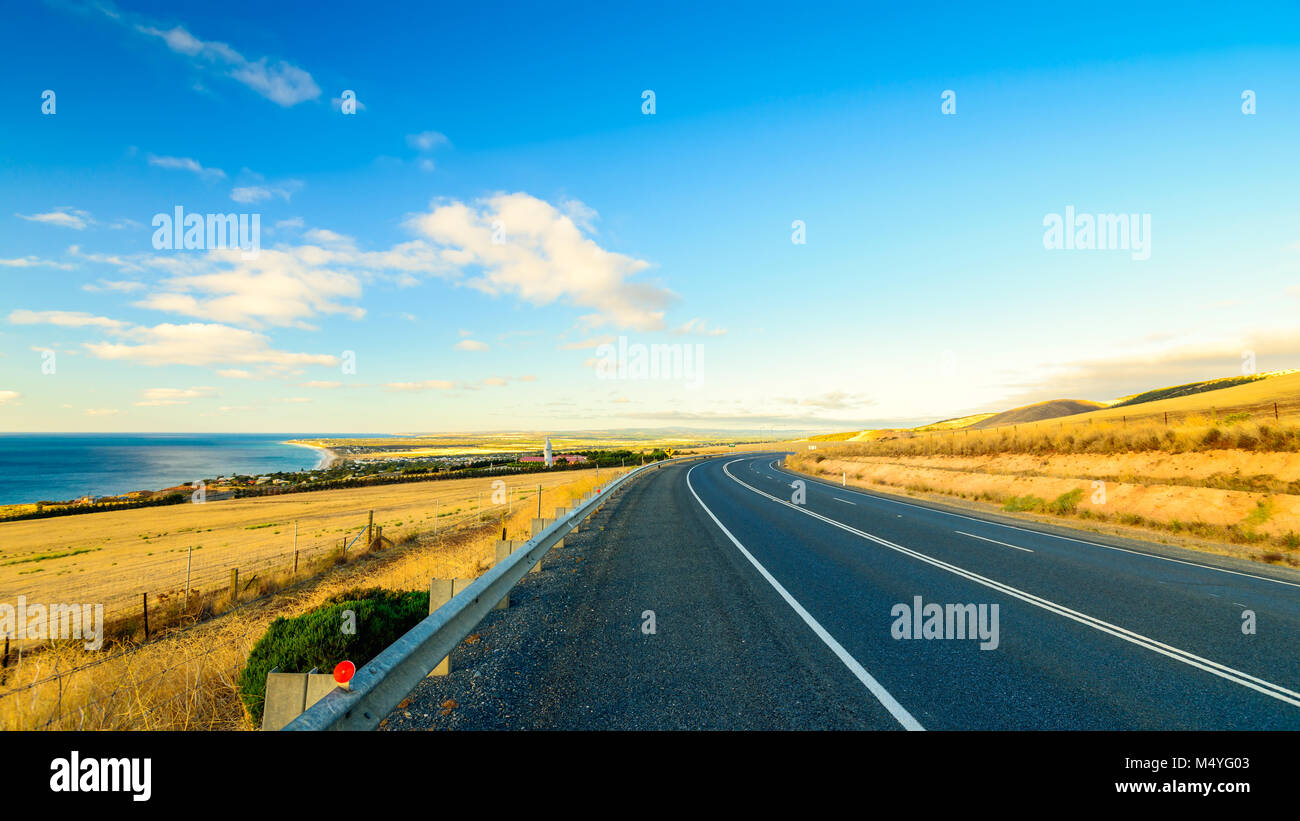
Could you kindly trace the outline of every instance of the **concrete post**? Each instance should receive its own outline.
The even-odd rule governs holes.
[[[457,591],[457,582],[464,582],[466,587],[469,580],[460,580],[432,578],[430,585],[429,608],[430,614],[451,600]],[[450,673],[450,656],[446,656],[429,674],[429,676],[444,676]]]

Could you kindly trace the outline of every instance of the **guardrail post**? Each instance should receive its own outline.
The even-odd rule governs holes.
[[[551,525],[554,520],[545,518],[535,518],[531,520],[530,533],[531,537],[535,537]],[[555,543],[552,549],[562,548],[565,545],[562,539]],[[541,569],[541,562],[539,561],[530,572],[539,572]]]
[[[306,673],[281,673],[276,667],[267,675],[261,730],[278,731],[295,719],[336,687],[332,674]]]
[[[528,542],[525,540],[511,540],[509,543],[509,553],[511,554],[523,548]],[[541,571],[542,567],[542,561],[540,560],[528,571],[531,573],[536,573]]]
[[[434,612],[453,598],[456,580],[433,578],[430,583],[429,614]],[[450,656],[448,655],[430,672],[428,676],[444,676],[450,673]]]
[[[495,546],[495,555],[494,564],[499,564],[507,559],[513,551],[514,542],[509,540],[498,540]],[[496,605],[496,609],[507,609],[509,602],[508,594]]]

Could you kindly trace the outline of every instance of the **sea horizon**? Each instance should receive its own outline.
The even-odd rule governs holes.
[[[21,504],[42,501],[63,501],[89,496],[111,496],[141,490],[153,491],[216,476],[247,475],[313,470],[329,460],[328,451],[288,443],[292,440],[342,438],[349,436],[379,437],[387,434],[294,433],[84,433],[70,432],[36,433],[0,432],[0,504]]]

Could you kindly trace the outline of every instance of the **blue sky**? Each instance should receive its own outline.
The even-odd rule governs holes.
[[[0,201],[0,430],[207,431],[405,431],[659,427],[841,429],[935,419],[1055,397],[1110,399],[1160,384],[1238,374],[1248,351],[1262,371],[1300,366],[1295,134],[1300,134],[1300,15],[1288,4],[1146,6],[1096,4],[1077,14],[1035,6],[760,5],[450,4],[370,6],[47,2],[11,8],[0,34]],[[152,219],[179,206],[189,213],[257,213],[263,232],[255,261],[224,251],[154,249]],[[1150,252],[1045,249],[1043,219],[1070,206],[1080,213],[1151,215]],[[597,344],[693,345],[700,365],[687,379],[599,379]],[[362,104],[349,116],[337,102],[348,88]],[[941,112],[943,91],[956,92],[956,114]],[[1243,114],[1242,91],[1254,91],[1257,113]],[[55,113],[42,114],[43,90],[55,91]],[[791,242],[794,220],[804,222],[806,243]],[[655,113],[643,113],[643,90],[654,90]]]

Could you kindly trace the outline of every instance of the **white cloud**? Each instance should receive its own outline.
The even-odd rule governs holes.
[[[186,268],[159,283],[158,289],[136,304],[142,307],[223,323],[309,327],[305,320],[317,314],[341,314],[355,318],[363,317],[364,310],[346,302],[359,298],[362,290],[360,275],[324,267],[340,257],[314,245],[284,250],[262,249],[255,259],[245,259],[237,249],[216,250],[178,262]]]
[[[339,245],[339,244],[351,246],[355,244],[355,240],[351,237],[326,229],[315,228],[307,230],[303,234],[303,238],[309,241],[327,245]]]
[[[21,394],[19,392],[10,390],[0,390],[0,405],[3,405],[16,399],[20,398]]]
[[[159,38],[174,52],[193,58],[194,65],[219,71],[252,89],[262,96],[286,108],[320,96],[320,90],[310,73],[283,60],[272,61],[266,57],[250,60],[225,43],[200,40],[180,25],[166,30],[144,25],[135,25],[135,30],[143,34]]]
[[[282,183],[267,185],[253,185],[237,187],[232,190],[230,196],[233,201],[247,204],[259,202],[278,197],[288,202],[294,193],[302,187],[302,182],[298,180],[290,180]]]
[[[309,381],[301,384],[302,387],[321,389],[335,389],[341,387],[341,382],[335,381]]]
[[[70,245],[67,252],[71,255],[92,262],[113,265],[123,271],[139,272],[145,270],[140,264],[132,260],[117,255],[87,254],[82,252],[79,245]]]
[[[479,352],[490,350],[490,345],[481,341],[470,339],[464,339],[454,345],[455,350]]]
[[[431,211],[411,217],[406,225],[436,244],[441,260],[461,271],[472,270],[477,273],[467,284],[489,294],[511,293],[535,305],[546,305],[561,299],[596,311],[581,318],[589,327],[610,324],[644,330],[663,329],[663,308],[676,297],[668,289],[628,280],[648,268],[650,263],[603,249],[576,224],[572,217],[546,202],[524,193],[497,194],[472,206],[459,202],[435,203]],[[493,243],[495,227],[503,228],[505,242]],[[570,204],[570,212],[580,204]]]
[[[251,331],[218,324],[191,323],[182,325],[166,323],[151,327],[134,327],[122,334],[128,341],[115,343],[88,343],[84,346],[99,358],[107,360],[132,361],[151,366],[173,365],[210,366],[236,365],[257,366],[265,373],[281,373],[312,365],[333,366],[338,362],[334,355],[299,353],[273,349],[265,335]]]
[[[148,164],[159,168],[182,170],[192,172],[205,179],[223,179],[227,176],[225,172],[218,168],[203,167],[197,160],[186,157],[160,156],[149,154],[147,158]]]
[[[593,349],[605,344],[612,344],[616,339],[612,336],[607,335],[597,336],[573,342],[563,343],[557,346],[557,350],[578,350]]]
[[[210,396],[215,393],[215,388],[207,387],[192,387],[187,389],[175,388],[155,388],[147,389],[142,392],[142,399],[133,404],[143,407],[154,406],[188,405],[191,400]]]
[[[429,152],[441,146],[450,144],[448,138],[442,133],[435,131],[426,131],[420,133],[407,135],[407,141],[409,145],[423,152]]]
[[[76,267],[70,264],[41,259],[31,255],[24,257],[8,259],[0,259],[0,266],[22,268],[43,266],[46,267],[52,267],[64,270],[71,270]]]
[[[15,215],[25,220],[74,229],[75,230],[83,230],[89,224],[93,224],[93,220],[89,212],[68,207],[59,207],[50,212],[28,215],[17,213]]]
[[[384,387],[391,391],[410,391],[433,390],[449,390],[456,386],[454,382],[443,380],[425,380],[420,382],[399,382],[387,383]]]
[[[83,312],[63,311],[33,311],[25,309],[19,309],[11,312],[7,318],[10,323],[19,325],[50,324],[62,327],[99,327],[111,329],[125,328],[128,323]]]
[[[507,380],[499,377],[490,377],[483,380],[483,385],[494,386],[503,386],[507,384]]]
[[[122,280],[120,281],[108,280],[100,278],[97,283],[88,283],[83,285],[82,289],[89,292],[114,291],[125,293],[133,292],[145,288],[144,283],[133,280]]]
[[[110,416],[119,414],[121,411],[117,409],[101,408],[94,408],[92,409],[86,409],[85,414],[89,416]]]
[[[718,328],[709,328],[707,322],[700,318],[694,318],[672,329],[672,333],[680,335],[688,335],[721,336],[726,334],[726,330]]]

